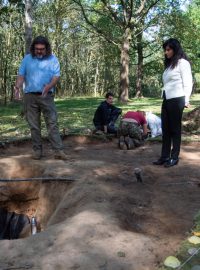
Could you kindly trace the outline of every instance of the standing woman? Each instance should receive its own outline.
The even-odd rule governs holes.
[[[182,48],[178,40],[171,38],[163,44],[163,46],[165,57],[164,63],[165,67],[165,70],[163,74],[163,82],[164,86],[162,95],[163,99],[161,114],[163,135],[162,136],[162,144],[161,157],[156,161],[152,163],[155,165],[163,165],[163,163],[165,167],[170,167],[178,164],[179,158],[180,149],[181,141],[181,124],[184,107],[189,107],[189,100],[192,90],[192,78],[191,67],[187,57]]]

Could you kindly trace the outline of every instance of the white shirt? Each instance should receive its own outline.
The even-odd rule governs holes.
[[[151,131],[151,137],[156,137],[160,135],[162,135],[161,120],[161,118],[154,114],[150,112],[146,112],[146,117],[147,123]]]
[[[163,76],[163,85],[164,83],[163,91],[165,91],[166,99],[169,99],[178,97],[185,96],[185,104],[189,103],[189,99],[192,91],[192,86],[193,84],[192,79],[192,75],[190,63],[186,60],[182,58],[178,62],[177,66],[173,69],[172,68],[168,68],[164,71]]]

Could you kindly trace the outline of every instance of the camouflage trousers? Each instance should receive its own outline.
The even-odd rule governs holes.
[[[118,136],[128,136],[134,139],[141,140],[142,140],[142,133],[140,128],[137,123],[122,121],[121,120],[118,131]]]

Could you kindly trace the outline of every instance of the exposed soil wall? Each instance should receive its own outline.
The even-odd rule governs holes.
[[[200,107],[198,107],[193,110],[187,113],[183,116],[183,130],[186,132],[191,133],[200,133]]]
[[[151,162],[159,156],[161,144],[147,144],[143,147],[128,151],[118,149],[116,140],[105,142],[89,141],[82,138],[69,138],[64,141],[65,145],[65,151],[69,156],[69,161],[54,160],[52,151],[47,143],[44,145],[45,151],[45,157],[40,161],[32,161],[31,156],[31,147],[29,143],[20,146],[11,146],[0,153],[0,172],[3,177],[10,177],[55,176],[72,177],[76,180],[71,186],[59,183],[31,184],[24,187],[23,195],[30,193],[32,198],[39,198],[37,205],[37,215],[44,225],[44,231],[28,238],[11,241],[1,241],[0,250],[0,269],[16,269],[69,270],[73,269],[90,270],[153,270],[157,269],[165,257],[174,253],[193,225],[193,217],[198,212],[200,203],[199,190],[200,160],[199,143],[186,144],[182,145],[180,164],[172,168],[154,167]],[[136,167],[142,168],[143,183],[137,183],[134,173]],[[15,190],[19,188],[16,184]]]

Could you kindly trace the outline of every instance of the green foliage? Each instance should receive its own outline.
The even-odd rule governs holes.
[[[194,219],[195,225],[195,231],[196,231],[200,232],[200,210],[196,215]]]
[[[200,73],[195,73],[194,78],[194,84],[195,90],[194,88],[195,93],[199,93],[200,91]]]
[[[103,33],[107,33],[107,42],[100,33],[95,32],[91,26],[86,23],[80,8],[75,4],[78,0],[74,1],[70,0],[55,0],[41,1],[35,0],[33,3],[33,36],[42,35],[48,36],[52,45],[53,51],[58,57],[60,61],[62,74],[60,82],[57,89],[60,97],[89,95],[92,96],[99,96],[111,89],[118,95],[119,91],[120,71],[120,52],[125,28],[122,2],[118,1],[107,1],[115,14],[117,15],[117,23],[102,1],[83,1],[84,7],[88,7],[86,13],[95,25]],[[200,89],[199,69],[200,70],[199,46],[200,42],[200,9],[199,0],[193,0],[186,10],[179,8],[184,1],[180,0],[173,1],[169,0],[161,0],[148,14],[145,18],[144,21],[137,25],[137,31],[131,29],[130,40],[131,44],[130,53],[130,97],[134,97],[136,90],[137,71],[138,59],[136,33],[143,31],[142,45],[143,55],[142,90],[144,96],[159,97],[162,84],[161,76],[163,71],[162,59],[163,61],[162,43],[165,39],[172,36],[181,40],[183,47],[191,59],[193,72],[195,79],[195,91],[199,93]],[[0,9],[0,35],[1,49],[0,56],[1,60],[0,67],[0,98],[4,103],[8,103],[13,98],[13,85],[15,81],[19,64],[25,53],[24,26],[24,2],[16,0],[2,2]],[[133,3],[133,15],[141,3],[139,0]],[[136,24],[136,17],[132,16],[130,21],[130,26]],[[146,1],[145,11],[150,5],[153,1]],[[130,2],[126,1],[127,7]]]

